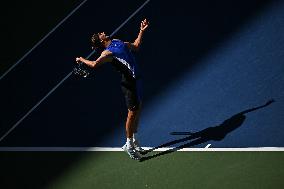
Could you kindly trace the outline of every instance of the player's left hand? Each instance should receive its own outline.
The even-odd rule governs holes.
[[[148,23],[147,19],[145,19],[141,22],[140,29],[141,31],[145,31],[148,27],[149,25],[149,21]]]

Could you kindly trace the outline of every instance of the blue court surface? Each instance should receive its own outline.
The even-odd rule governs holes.
[[[138,34],[140,21],[146,17],[150,22],[150,26],[143,39],[143,46],[136,56],[143,73],[143,107],[139,131],[139,136],[142,146],[154,147],[170,142],[174,146],[187,143],[186,147],[204,147],[209,144],[214,148],[279,147],[284,147],[284,13],[284,1],[251,1],[247,2],[237,1],[181,1],[177,2],[167,1],[148,1],[129,21],[125,22],[145,1],[87,1],[69,18],[35,49],[16,67],[0,81],[1,88],[0,103],[0,138],[4,135],[72,70],[75,65],[75,58],[79,56],[87,57],[91,53],[90,38],[93,33],[104,31],[109,34],[115,31],[121,24],[126,22],[113,36],[126,41],[133,41]],[[125,141],[125,131],[124,127],[127,111],[121,90],[119,74],[109,65],[105,64],[89,78],[80,78],[72,75],[43,101],[5,137],[0,142],[0,147],[121,147]],[[172,132],[179,132],[184,135],[173,135]]]

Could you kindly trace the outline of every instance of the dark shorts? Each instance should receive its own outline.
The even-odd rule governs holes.
[[[129,110],[134,111],[138,109],[142,100],[142,83],[141,79],[137,79],[139,80],[124,81],[121,82],[121,85],[122,91],[124,95],[126,102],[127,107]]]

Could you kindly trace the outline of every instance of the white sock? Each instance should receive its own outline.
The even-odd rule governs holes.
[[[138,137],[137,133],[133,133],[133,141],[138,141]]]
[[[127,147],[133,147],[133,138],[127,138],[126,145],[127,143]]]

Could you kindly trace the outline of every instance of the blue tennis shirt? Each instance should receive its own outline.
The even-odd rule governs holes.
[[[133,77],[131,78],[137,79],[138,75],[138,70],[136,61],[134,56],[131,51],[123,41],[115,39],[114,38],[111,42],[111,44],[104,50],[107,50],[113,53],[113,59],[112,65],[126,78]]]

